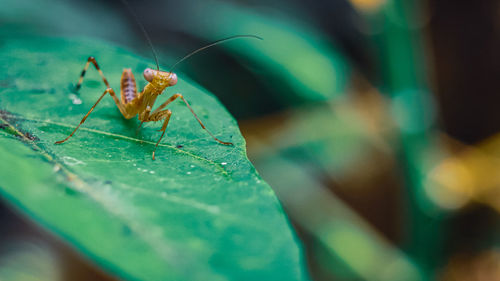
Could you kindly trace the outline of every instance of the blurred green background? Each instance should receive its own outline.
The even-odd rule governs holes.
[[[500,85],[500,2],[492,0],[478,1],[355,0],[309,1],[300,0],[178,1],[128,1],[150,36],[165,70],[174,63],[161,57],[181,57],[190,51],[218,39],[236,34],[256,34],[265,40],[239,40],[210,49],[184,62],[176,70],[214,93],[236,118],[247,141],[249,156],[257,169],[277,193],[303,244],[312,280],[500,280],[500,135]],[[0,27],[2,33],[31,34],[64,37],[91,37],[116,43],[151,58],[149,47],[135,20],[120,0],[53,0],[23,1],[3,0],[0,6]],[[32,272],[43,272],[53,280],[108,280],[113,278],[91,266],[61,243],[2,206],[0,210],[0,249],[17,249],[0,251],[0,261],[22,261]]]

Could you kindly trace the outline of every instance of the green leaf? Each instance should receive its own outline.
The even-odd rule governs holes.
[[[68,135],[105,89],[101,79],[91,65],[79,95],[70,92],[89,55],[95,56],[112,87],[118,91],[122,68],[130,67],[141,82],[141,71],[152,64],[119,48],[95,41],[39,38],[27,38],[5,38],[0,46],[0,122],[0,195],[12,205],[57,235],[105,270],[124,279],[159,280],[298,280],[307,279],[299,245],[273,191],[260,177],[246,157],[245,144],[235,121],[217,101],[194,83],[180,79],[178,84],[160,98],[160,103],[176,92],[181,92],[213,133],[222,140],[234,142],[234,147],[219,145],[202,129],[182,102],[175,102],[169,107],[173,113],[166,135],[157,151],[157,161],[151,161],[151,154],[159,135],[160,124],[147,123],[137,136],[135,132],[139,123],[136,119],[124,120],[110,97],[105,97],[74,137],[62,145],[53,144]]]

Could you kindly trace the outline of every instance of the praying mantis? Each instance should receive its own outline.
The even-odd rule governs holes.
[[[259,36],[253,35],[236,35],[216,41],[192,52],[185,56],[172,66],[169,71],[160,71],[158,60],[150,39],[141,23],[125,1],[123,0],[141,28],[150,46],[155,59],[157,69],[146,68],[143,73],[144,78],[148,83],[141,92],[137,91],[136,81],[131,69],[124,69],[121,78],[121,94],[119,99],[109,84],[97,62],[94,57],[89,57],[82,71],[78,82],[76,86],[76,90],[80,89],[86,72],[91,62],[93,64],[100,75],[106,87],[103,93],[82,119],[77,127],[65,139],[55,142],[55,144],[61,144],[70,139],[85,121],[102,99],[108,94],[112,97],[121,114],[124,118],[129,119],[137,116],[140,122],[139,129],[144,122],[150,122],[163,121],[161,129],[162,134],[158,140],[152,153],[152,159],[155,160],[155,153],[158,146],[165,133],[168,124],[172,114],[171,109],[163,109],[175,100],[179,98],[183,101],[201,126],[215,141],[223,145],[234,145],[230,142],[226,142],[219,139],[210,131],[206,127],[194,111],[182,94],[178,93],[172,95],[169,99],[153,110],[156,99],[164,92],[166,88],[177,84],[177,75],[172,71],[180,62],[205,49],[236,38],[253,38],[263,40]]]

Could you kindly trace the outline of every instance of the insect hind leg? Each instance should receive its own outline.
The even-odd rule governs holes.
[[[198,122],[202,128],[203,129],[216,141],[221,144],[231,146],[234,144],[230,142],[225,142],[217,138],[212,132],[208,130],[201,120],[194,111],[182,94],[178,93],[177,93],[173,95],[169,98],[169,99],[158,107],[153,113],[153,115],[157,113],[162,109],[175,100],[175,99],[180,98],[186,105],[192,114]]]
[[[94,57],[90,56],[87,60],[86,64],[85,64],[84,68],[81,73],[80,76],[79,80],[75,88],[75,89],[77,92],[80,88],[87,70],[91,62],[92,62],[96,69],[99,73],[103,80],[103,81],[107,88],[111,88],[108,82]]]
[[[87,118],[95,108],[100,101],[102,100],[105,95],[109,93],[111,95],[119,109],[122,114],[125,114],[126,112],[122,105],[120,103],[113,89],[108,87],[95,103],[88,112],[82,119],[79,124],[69,136],[68,136],[63,140],[62,140],[55,142],[55,144],[59,144],[63,143],[73,136],[74,134],[79,128],[86,120]]]

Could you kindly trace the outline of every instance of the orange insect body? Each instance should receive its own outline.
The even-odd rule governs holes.
[[[169,109],[162,110],[169,104],[178,98],[182,99],[203,129],[207,131],[210,136],[219,143],[226,145],[233,145],[229,142],[225,142],[220,140],[207,130],[205,126],[182,95],[178,93],[173,95],[165,102],[153,111],[151,111],[158,96],[162,94],[167,87],[177,84],[177,75],[172,72],[168,72],[147,68],[143,74],[148,83],[144,88],[142,92],[138,93],[135,79],[131,69],[124,69],[121,79],[121,99],[118,98],[106,79],[103,74],[95,58],[89,57],[76,87],[76,90],[80,88],[85,74],[91,62],[93,63],[101,76],[107,88],[94,105],[82,119],[80,123],[68,137],[63,140],[55,142],[58,144],[65,142],[75,133],[106,94],[110,94],[119,110],[126,119],[130,119],[137,115],[141,123],[164,120],[161,130],[162,134],[157,142],[152,155],[153,161],[155,158],[155,151],[164,135],[172,113]]]
[[[158,96],[162,94],[167,87],[175,85],[177,82],[177,75],[173,73],[155,70],[148,68],[144,71],[144,78],[149,82],[145,87],[142,92],[137,93],[136,82],[131,69],[124,69],[121,79],[121,104],[123,104],[124,114],[123,114],[125,118],[130,119],[139,114],[139,120],[142,121],[147,122],[148,115],[149,111],[147,110],[152,108]]]

